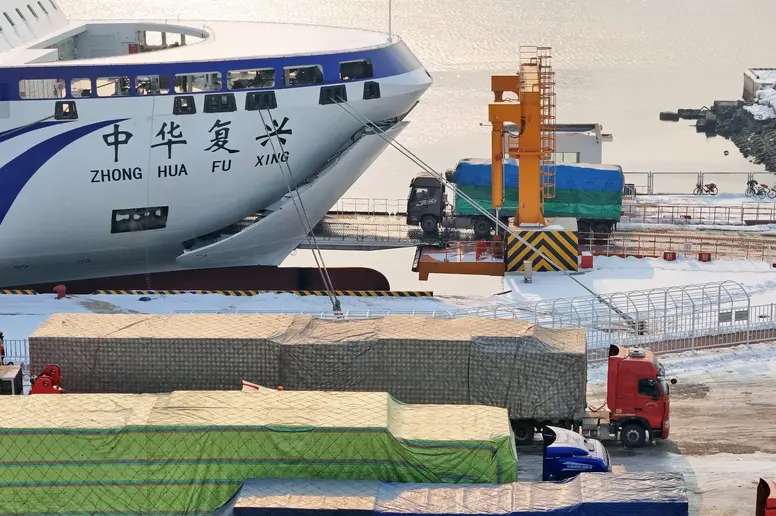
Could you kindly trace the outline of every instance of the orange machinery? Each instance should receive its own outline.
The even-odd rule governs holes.
[[[522,46],[520,50],[519,74],[491,76],[491,85],[495,101],[488,106],[489,118],[492,125],[492,208],[497,211],[504,205],[503,161],[505,157],[517,158],[519,162],[518,216],[513,221],[513,226],[530,226],[534,229],[547,225],[543,215],[543,200],[555,196],[555,166],[553,157],[555,149],[555,108],[554,75],[551,64],[551,52],[549,47]],[[462,274],[503,276],[506,270],[503,235],[497,236],[495,242],[489,242],[483,252],[483,243],[449,241],[443,249],[418,246],[411,271],[418,273],[421,280],[427,280],[430,273]],[[505,131],[505,125],[508,121],[518,126],[517,137]],[[504,94],[510,92],[517,96],[517,100],[504,98]]]
[[[555,172],[553,155],[555,148],[555,109],[554,76],[550,62],[551,56],[549,47],[520,47],[520,69],[518,75],[497,75],[491,77],[491,88],[494,94],[494,102],[489,104],[489,119],[492,125],[492,205],[495,210],[502,208],[504,196],[503,166],[505,141],[504,122],[512,122],[518,126],[517,146],[507,145],[507,156],[519,159],[519,198],[518,212],[514,226],[547,226],[543,214],[543,199],[555,197]],[[505,100],[503,95],[508,92],[515,93],[517,101]]]

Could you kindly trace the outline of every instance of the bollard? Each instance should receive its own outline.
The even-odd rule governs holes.
[[[524,276],[524,283],[532,283],[532,260],[526,260],[523,262]]]
[[[56,299],[61,299],[66,297],[66,286],[61,284],[56,286],[53,289],[56,294]]]

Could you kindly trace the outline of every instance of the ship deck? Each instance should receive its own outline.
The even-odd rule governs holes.
[[[91,21],[73,21],[61,28],[13,49],[0,53],[0,66],[71,66],[75,64],[98,65],[168,63],[270,58],[333,54],[381,48],[392,44],[387,34],[381,32],[316,25],[230,21],[178,21],[172,25],[163,20],[131,21],[127,20]],[[157,32],[180,34],[202,39],[197,42],[156,51],[85,59],[36,62],[58,43],[96,28],[103,32],[112,24],[118,31],[129,26],[138,31]],[[398,40],[394,35],[393,44]]]

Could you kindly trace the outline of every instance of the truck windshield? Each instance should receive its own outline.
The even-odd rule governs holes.
[[[410,195],[410,200],[412,201],[425,199],[430,196],[430,188],[413,188]]]

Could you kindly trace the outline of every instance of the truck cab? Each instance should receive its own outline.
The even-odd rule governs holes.
[[[412,226],[419,225],[425,234],[436,233],[443,216],[445,208],[444,186],[436,176],[421,172],[411,181],[406,212],[407,212],[406,223]]]
[[[559,481],[571,478],[583,472],[611,472],[611,460],[608,452],[600,441],[586,438],[573,431],[551,426],[545,426],[542,431],[543,445],[542,481]]]
[[[676,379],[666,380],[664,367],[651,350],[613,345],[609,348],[607,391],[607,405],[609,410],[610,432],[615,435],[619,432],[622,443],[628,447],[640,447],[655,439],[667,439],[670,428],[670,391],[669,384],[676,384]]]

